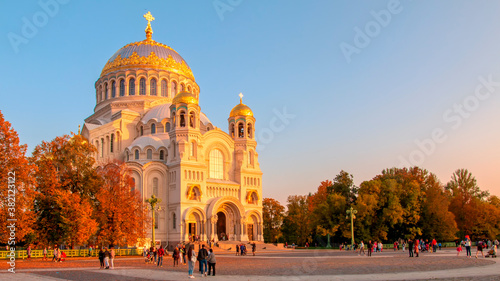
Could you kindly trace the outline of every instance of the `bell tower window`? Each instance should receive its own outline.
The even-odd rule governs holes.
[[[238,123],[238,136],[239,138],[243,138],[244,136],[244,127],[243,123]]]

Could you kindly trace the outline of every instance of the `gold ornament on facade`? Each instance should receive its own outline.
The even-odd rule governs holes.
[[[127,69],[131,67],[135,67],[152,68],[160,70],[164,70],[179,74],[187,77],[195,81],[192,71],[184,62],[178,63],[170,54],[166,59],[160,58],[152,51],[148,57],[142,57],[137,54],[137,52],[133,52],[128,58],[122,58],[120,54],[112,61],[107,63],[103,69],[101,76],[105,75],[113,71]]]

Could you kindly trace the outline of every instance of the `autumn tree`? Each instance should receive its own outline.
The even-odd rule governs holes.
[[[57,137],[51,142],[43,142],[35,148],[30,161],[39,168],[35,174],[37,195],[35,199],[35,205],[37,232],[39,241],[46,243],[84,244],[97,230],[97,223],[91,216],[96,197],[95,196],[100,184],[100,180],[94,167],[95,161],[93,157],[96,148],[87,142],[81,135],[74,135],[70,137],[66,135],[61,137]]]
[[[96,206],[94,216],[99,224],[99,228],[97,234],[97,239],[100,244],[109,244],[114,245],[118,244],[125,245],[131,245],[136,243],[138,239],[146,236],[146,231],[149,227],[150,222],[147,208],[141,199],[139,191],[133,189],[134,183],[132,178],[126,165],[118,162],[114,162],[98,168],[98,173],[103,178],[103,183],[96,196]]]
[[[442,185],[434,174],[430,174],[426,179],[423,191],[424,195],[422,199],[421,224],[422,231],[425,236],[434,238],[440,241],[452,241],[456,239],[457,225],[455,221],[455,216],[449,210],[450,201],[448,197],[445,193],[444,186]]]
[[[35,194],[33,173],[36,171],[36,167],[28,162],[26,155],[27,145],[20,145],[18,135],[9,122],[4,119],[3,115],[0,110],[0,222],[0,241],[7,242],[10,235],[10,230],[6,227],[12,223],[15,223],[15,230],[17,242],[25,240],[27,234],[32,233],[34,225],[34,220],[33,203]]]
[[[446,186],[446,188],[450,194],[451,199],[449,210],[454,214],[458,229],[460,230],[460,236],[462,237],[466,234],[470,235],[474,238],[485,235],[482,229],[483,225],[481,225],[479,220],[482,216],[482,209],[488,205],[483,201],[489,196],[488,192],[481,190],[474,176],[466,169],[458,169],[453,174],[450,181]]]
[[[284,214],[285,208],[277,200],[270,198],[263,198],[263,218],[264,236],[264,240],[269,243],[273,243],[277,242],[279,238],[282,234],[281,233],[281,228],[283,221]]]

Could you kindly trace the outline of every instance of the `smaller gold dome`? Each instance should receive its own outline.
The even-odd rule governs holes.
[[[174,98],[172,102],[174,104],[181,103],[190,104],[194,104],[198,105],[198,101],[195,95],[188,92],[179,92]]]
[[[231,111],[230,113],[230,117],[243,116],[253,117],[253,113],[252,111],[247,105],[243,104],[241,100],[240,99],[240,104],[236,105]]]

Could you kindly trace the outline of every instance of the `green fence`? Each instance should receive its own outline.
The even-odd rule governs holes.
[[[97,257],[99,251],[94,250],[89,254],[89,249],[79,249],[75,250],[60,250],[65,253],[67,257],[88,257],[90,256]],[[116,256],[135,256],[142,255],[143,251],[142,249],[115,249]],[[20,250],[15,252],[15,259],[23,259],[27,258],[27,250]],[[31,258],[43,258],[43,250],[31,250]],[[8,253],[10,256],[10,251],[0,251],[0,259],[9,259],[11,256],[7,257]],[[53,258],[53,249],[48,250],[47,258]]]

